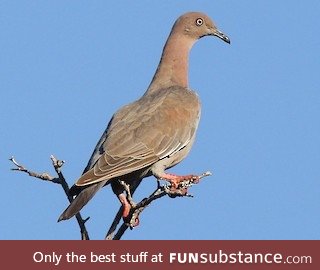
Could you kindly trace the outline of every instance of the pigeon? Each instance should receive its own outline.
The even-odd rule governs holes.
[[[211,19],[206,14],[199,12],[189,12],[179,17],[175,22],[163,49],[162,55],[158,66],[149,86],[141,98],[119,109],[112,117],[106,129],[98,142],[82,175],[69,190],[74,199],[61,215],[58,221],[69,219],[79,212],[103,186],[110,184],[123,207],[123,218],[128,217],[131,207],[124,189],[123,182],[129,184],[132,193],[137,188],[143,178],[153,175],[156,179],[168,181],[173,188],[177,188],[182,181],[200,178],[196,175],[188,175],[182,176],[169,173],[165,171],[180,163],[188,154],[194,142],[201,111],[201,104],[197,93],[190,89],[188,83],[188,70],[189,52],[195,42],[199,39],[206,36],[214,36],[230,44],[230,39],[218,29]]]

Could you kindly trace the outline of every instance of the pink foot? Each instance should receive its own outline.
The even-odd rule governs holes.
[[[123,218],[126,218],[129,214],[131,209],[131,205],[129,203],[125,194],[122,193],[118,195],[118,197],[123,207],[123,215],[122,213]]]
[[[129,202],[128,201],[127,196],[123,193],[122,193],[118,195],[118,198],[121,203],[123,207],[123,211],[122,216],[124,220],[125,221],[131,218],[131,216],[129,216],[130,212],[132,208]],[[140,221],[139,222],[139,217],[136,217],[135,221],[130,225],[131,227],[132,228],[137,227],[139,225]]]
[[[201,177],[196,175],[192,175],[180,176],[173,174],[171,174],[165,173],[161,175],[160,178],[166,180],[171,183],[171,184],[174,189],[176,189],[178,188],[180,183],[185,181],[189,181],[196,184],[197,183],[198,183]]]

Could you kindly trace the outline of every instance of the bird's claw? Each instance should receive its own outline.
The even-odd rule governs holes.
[[[184,196],[189,197],[193,197],[193,195],[188,193],[188,188],[192,187],[194,185],[199,183],[202,178],[212,175],[213,174],[209,171],[206,172],[198,176],[196,175],[192,175],[188,178],[183,180],[178,183],[172,182],[168,185],[165,185],[164,188],[167,193],[169,197],[174,198],[178,196],[180,197]]]

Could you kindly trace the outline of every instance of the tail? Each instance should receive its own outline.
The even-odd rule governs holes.
[[[108,181],[106,180],[95,184],[93,184],[85,188],[79,193],[65,210],[60,216],[58,220],[58,222],[69,219],[78,213],[93,197],[106,183]]]

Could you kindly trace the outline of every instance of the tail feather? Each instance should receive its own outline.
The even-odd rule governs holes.
[[[94,184],[89,186],[81,191],[70,204],[60,216],[58,220],[58,222],[69,219],[78,213],[93,197],[102,187],[106,184],[107,180]]]

